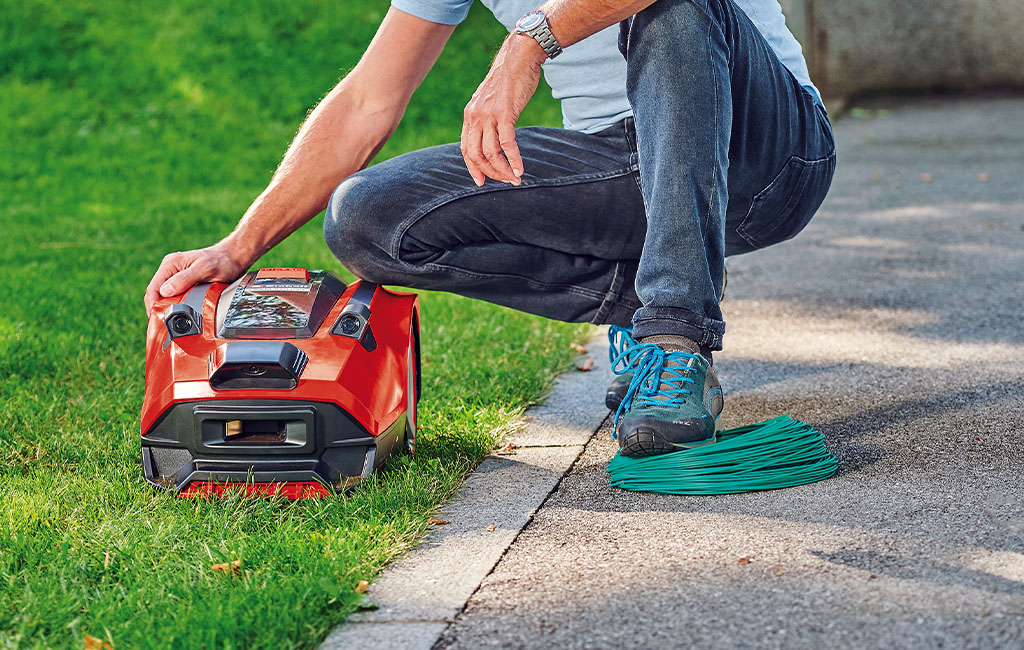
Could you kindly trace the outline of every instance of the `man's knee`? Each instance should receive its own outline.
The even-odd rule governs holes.
[[[714,42],[708,39],[708,23],[715,25],[719,31],[727,30],[727,14],[735,8],[731,4],[732,0],[676,0],[669,2],[657,2],[639,12],[631,19],[629,28],[633,33],[623,34],[625,41],[640,33],[657,49],[663,49],[678,60],[680,50],[676,48],[685,46],[688,53],[691,47],[700,47]]]
[[[395,261],[388,252],[395,225],[390,219],[394,212],[387,205],[388,191],[383,182],[367,169],[345,179],[334,191],[329,201],[324,217],[324,236],[329,249],[347,269],[362,279],[382,283],[389,283],[389,269],[394,267]]]

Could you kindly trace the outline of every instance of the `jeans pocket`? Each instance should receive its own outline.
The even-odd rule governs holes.
[[[794,237],[807,225],[824,199],[830,185],[835,166],[835,152],[829,156],[819,160],[810,161],[794,156],[789,159],[778,174],[766,188],[754,196],[749,211],[735,231],[754,248],[763,248]]]

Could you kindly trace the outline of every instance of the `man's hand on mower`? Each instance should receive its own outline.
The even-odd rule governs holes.
[[[524,169],[522,159],[515,139],[515,124],[526,105],[536,91],[539,81],[541,64],[546,58],[545,52],[535,40],[528,36],[514,34],[508,37],[500,49],[488,73],[466,107],[461,138],[461,150],[468,169],[477,186],[482,186],[487,177],[519,186]]]
[[[230,282],[239,277],[250,265],[251,261],[239,259],[226,251],[218,244],[206,248],[167,254],[147,287],[144,300],[147,314],[151,312],[154,304],[162,297],[174,296],[184,292],[196,284],[209,281],[217,281]]]

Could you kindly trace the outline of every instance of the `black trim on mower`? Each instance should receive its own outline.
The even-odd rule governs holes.
[[[358,340],[366,350],[371,352],[376,349],[377,345],[369,324],[371,314],[370,305],[379,285],[362,280],[356,290],[347,302],[341,314],[331,330],[332,335],[348,337]]]
[[[182,303],[173,305],[165,319],[165,325],[168,331],[168,335],[161,348],[166,349],[173,339],[183,336],[188,336],[201,333],[202,329],[202,318],[203,306],[206,294],[211,285],[210,283],[205,283],[194,286],[187,294]]]
[[[227,399],[228,400],[179,402],[165,412],[142,439],[143,470],[147,482],[167,489],[182,490],[195,481],[224,482],[318,482],[336,489],[350,487],[365,478],[388,458],[395,445],[403,444],[407,431],[407,419],[404,413],[386,430],[376,437],[371,435],[352,417],[335,404],[295,400]]]
[[[232,341],[225,344],[223,359],[210,377],[210,385],[215,390],[252,389],[295,389],[308,361],[307,355],[300,349],[291,343],[284,341]]]

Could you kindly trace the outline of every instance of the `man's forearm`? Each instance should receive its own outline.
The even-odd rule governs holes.
[[[357,65],[347,77],[335,87],[306,120],[266,189],[257,197],[231,234],[213,246],[167,254],[150,281],[143,300],[149,312],[161,297],[175,296],[202,281],[230,281],[240,276],[259,257],[326,207],[332,192],[343,179],[367,165],[394,131],[411,97],[440,54],[455,26],[425,21],[392,7]]]
[[[431,23],[392,8],[388,12],[358,65],[342,82],[338,84],[307,118],[270,183],[247,211],[234,231],[220,244],[244,261],[252,262],[326,207],[332,191],[345,178],[368,164],[397,127],[411,96],[438,57],[455,26]]]
[[[332,192],[341,180],[366,166],[390,136],[401,117],[400,107],[383,107],[365,102],[355,90],[342,81],[311,113],[301,128],[268,186],[248,209],[235,229],[222,243],[236,253],[251,260],[256,259],[325,208]]]
[[[545,11],[552,32],[561,47],[565,48],[650,6],[656,0],[550,0],[539,7]]]

